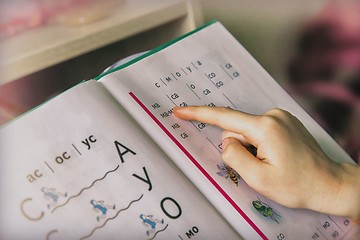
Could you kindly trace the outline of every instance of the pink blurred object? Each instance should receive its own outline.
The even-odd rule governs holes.
[[[341,1],[329,1],[321,12],[305,26],[301,33],[296,54],[290,63],[289,70],[290,90],[298,100],[304,104],[309,112],[335,139],[349,154],[356,161],[360,164],[360,1],[356,0],[345,0]]]
[[[332,60],[340,66],[351,67],[355,67],[360,68],[360,2],[356,0],[348,0],[344,1],[334,1],[330,2],[318,16],[314,20],[313,25],[321,25],[325,24],[332,28],[332,34],[333,41],[337,46],[337,55],[333,56]]]
[[[6,1],[4,4],[3,2],[1,7],[0,30],[0,39],[3,39],[24,31],[28,29],[32,29],[44,23],[44,18],[39,5],[38,1]]]
[[[97,1],[93,0],[60,0],[62,1],[54,0],[34,0],[30,1],[24,0],[15,0],[13,1],[6,1],[1,3],[0,18],[0,40],[10,37],[30,29],[32,29],[45,24],[58,15],[70,10],[73,10],[77,8],[84,8]]]

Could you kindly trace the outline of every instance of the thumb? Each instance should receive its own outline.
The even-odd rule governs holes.
[[[223,140],[222,145],[223,149],[222,156],[223,160],[226,164],[232,168],[250,185],[257,182],[257,178],[263,175],[264,169],[266,164],[257,158],[242,145],[240,141],[232,137],[228,137]]]

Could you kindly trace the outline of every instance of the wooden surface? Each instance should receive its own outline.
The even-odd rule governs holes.
[[[41,27],[25,32],[1,42],[0,43],[0,85],[19,78],[80,55],[109,44],[126,38],[180,18],[187,16],[189,9],[186,1],[180,0],[125,0],[120,2],[110,15],[96,22],[80,26],[69,26],[58,24],[52,24]],[[180,31],[185,31],[190,29],[183,29]]]

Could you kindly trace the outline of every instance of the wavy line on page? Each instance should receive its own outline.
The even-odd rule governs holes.
[[[244,219],[255,231],[262,239],[267,240],[269,239],[265,235],[259,228],[245,213],[235,202],[215,180],[211,176],[200,164],[187,150],[167,129],[142,102],[133,92],[129,92],[129,94],[132,98],[149,116],[162,130],[177,146],[192,162],[198,169],[225,198],[233,207]]]
[[[109,171],[105,173],[105,175],[101,178],[94,180],[90,186],[82,188],[79,193],[68,198],[66,202],[62,204],[55,207],[51,212],[52,213],[54,213],[55,210],[66,205],[71,199],[76,197],[80,196],[82,192],[86,190],[91,188],[97,181],[100,181],[104,179],[108,174],[116,171],[119,167],[119,165],[117,165],[117,167],[112,170]]]
[[[158,233],[165,231],[168,226],[168,224],[166,224],[166,226],[162,229],[156,232],[153,237],[148,240],[153,240],[156,236]]]
[[[107,219],[105,221],[102,225],[99,226],[94,228],[88,235],[81,238],[79,239],[82,240],[88,238],[93,235],[96,230],[102,228],[106,225],[108,221],[114,220],[120,213],[130,208],[131,205],[135,202],[137,202],[141,200],[143,196],[143,194],[142,193],[140,197],[136,199],[131,201],[128,205],[128,206],[124,208],[119,210],[114,216]]]

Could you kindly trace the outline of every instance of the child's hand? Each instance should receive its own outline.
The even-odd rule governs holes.
[[[261,116],[257,116],[225,108],[205,107],[175,107],[174,112],[175,116],[187,120],[194,120],[218,126],[225,130],[222,137],[223,159],[228,165],[237,171],[250,187],[269,198],[285,206],[295,208],[306,208],[325,213],[350,217],[354,220],[360,220],[360,172],[359,167],[344,163],[340,164],[331,161],[322,150],[316,141],[297,118],[285,111],[278,109],[271,110]],[[251,145],[257,148],[256,156],[252,155],[246,148]]]

